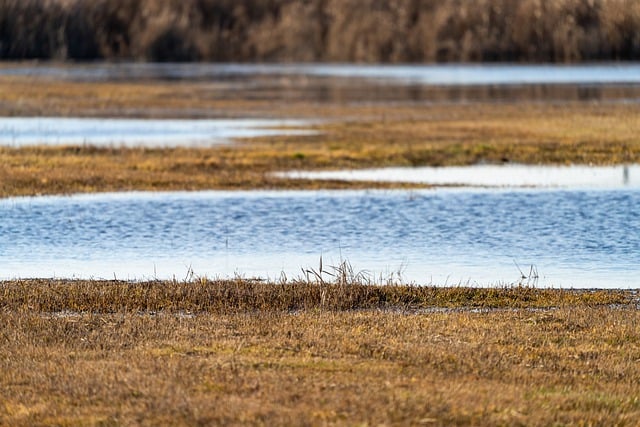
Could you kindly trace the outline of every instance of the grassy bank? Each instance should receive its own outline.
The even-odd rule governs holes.
[[[293,169],[322,169],[519,162],[530,164],[616,164],[640,161],[640,109],[636,103],[577,102],[547,103],[520,101],[498,103],[489,101],[466,103],[426,102],[362,103],[334,101],[318,102],[307,96],[312,89],[300,84],[300,95],[290,100],[278,90],[267,94],[250,89],[232,91],[222,83],[177,82],[101,83],[72,82],[30,78],[9,77],[0,79],[0,90],[3,94],[0,110],[1,115],[38,116],[217,117],[296,117],[325,120],[310,126],[320,133],[314,136],[272,137],[209,148],[146,149],[142,148],[50,147],[0,148],[0,196],[138,190],[272,189],[389,187],[394,184],[303,181],[274,179],[271,172]]]
[[[49,0],[0,0],[0,58],[11,59],[37,58],[46,59],[127,59],[165,61],[331,61],[346,62],[521,61],[557,62],[632,59],[640,58],[640,5],[634,0],[488,0],[478,1],[442,0],[404,0],[389,2],[374,0],[314,0],[301,2],[292,0],[192,0],[186,1],[164,0]]]
[[[482,289],[373,286],[351,283],[323,285],[312,283],[267,284],[241,280],[217,281],[129,283],[37,280],[0,282],[0,316],[3,326],[0,336],[0,423],[11,425],[115,425],[274,424],[507,425],[546,425],[555,424],[632,425],[640,414],[640,396],[636,387],[640,377],[640,320],[633,292],[538,290],[527,288]]]

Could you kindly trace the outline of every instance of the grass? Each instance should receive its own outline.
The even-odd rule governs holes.
[[[52,147],[0,148],[0,196],[137,190],[269,189],[395,187],[403,184],[360,183],[288,180],[272,178],[271,172],[293,169],[325,169],[433,165],[437,166],[513,162],[532,164],[616,164],[640,161],[640,107],[634,103],[598,103],[568,102],[560,104],[519,101],[500,103],[482,101],[470,104],[354,103],[347,101],[313,102],[312,89],[302,86],[302,94],[293,100],[257,95],[254,89],[232,91],[223,84],[150,82],[106,83],[69,82],[17,77],[0,78],[0,90],[3,94],[0,111],[4,115],[134,116],[173,117],[282,117],[321,118],[327,120],[311,126],[321,134],[313,136],[270,137],[213,148],[144,149],[140,148]]]
[[[636,291],[539,289],[523,286],[478,289],[462,287],[446,288],[371,284],[344,271],[333,281],[300,280],[274,283],[246,280],[157,281],[140,283],[34,279],[0,282],[0,425],[389,425],[634,425],[640,417],[640,318]],[[0,148],[0,196],[131,190],[193,190],[208,189],[370,187],[373,183],[294,181],[273,179],[270,172],[291,169],[330,169],[352,167],[473,164],[481,162],[566,163],[612,164],[640,161],[640,124],[637,104],[566,102],[559,104],[522,101],[451,104],[421,102],[355,103],[348,99],[318,102],[303,89],[294,96],[232,90],[223,84],[171,82],[82,83],[2,76],[0,80],[0,115],[180,117],[280,117],[325,118],[316,136],[263,138],[210,149],[168,149],[65,147]]]
[[[322,284],[309,282],[267,283],[239,280],[148,283],[35,280],[0,282],[0,316],[3,326],[0,336],[0,425],[192,425],[196,424],[305,425],[480,425],[632,425],[640,414],[640,396],[636,386],[640,378],[640,319],[635,292],[623,291],[538,290],[524,287],[483,289],[369,285],[355,282]]]

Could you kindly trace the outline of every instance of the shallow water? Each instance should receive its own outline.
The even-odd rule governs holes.
[[[467,64],[409,65],[302,64],[152,63],[33,64],[0,64],[0,77],[14,75],[74,81],[144,81],[151,80],[214,83],[218,96],[236,99],[241,98],[280,101],[302,100],[316,102],[374,103],[379,102],[443,103],[534,101],[555,102],[578,101],[582,102],[601,101],[620,103],[636,103],[640,101],[640,63],[617,63],[570,65],[529,65],[507,64],[481,65]]]
[[[289,278],[302,275],[301,268],[319,268],[320,255],[325,267],[349,260],[355,271],[366,270],[370,275],[387,277],[400,271],[403,280],[427,284],[449,284],[492,285],[519,282],[521,271],[529,277],[532,265],[540,277],[523,280],[539,286],[572,287],[640,287],[640,192],[636,190],[538,190],[494,191],[468,190],[422,191],[273,192],[137,193],[64,197],[18,198],[0,200],[0,277],[84,277],[132,279],[186,277],[191,273],[213,277],[237,275],[278,278],[283,271]]]
[[[567,166],[557,166],[543,165],[539,166],[511,164],[507,165],[484,165],[452,167],[379,168],[375,169],[324,171],[294,171],[278,173],[276,176],[299,179],[387,182],[419,183],[440,186],[518,187],[545,187],[592,188],[640,188],[640,165],[596,166],[577,165]]]
[[[279,128],[284,126],[295,127],[303,126],[305,122],[293,120],[265,120],[243,119],[207,120],[182,120],[166,119],[162,120],[140,119],[104,119],[43,117],[0,117],[0,145],[10,146],[82,144],[100,146],[136,146],[157,147],[180,146],[209,146],[229,142],[233,139],[276,135],[309,134],[308,130]]]
[[[138,80],[153,79],[176,80],[195,80],[223,78],[237,79],[246,76],[306,76],[369,79],[380,82],[431,85],[509,85],[532,84],[619,84],[640,83],[640,63],[615,63],[568,65],[530,65],[508,64],[481,65],[471,64],[399,65],[319,64],[240,64],[226,63],[99,63],[86,65],[14,65],[0,68],[0,75],[23,75],[85,80]]]

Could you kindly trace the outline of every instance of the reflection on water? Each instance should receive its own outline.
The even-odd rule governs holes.
[[[130,279],[184,277],[191,268],[197,274],[213,277],[238,274],[277,278],[283,270],[290,278],[300,275],[301,267],[317,268],[321,254],[325,267],[347,258],[357,270],[364,269],[373,274],[387,275],[400,270],[405,280],[426,284],[493,284],[517,282],[520,275],[516,262],[526,274],[532,264],[539,270],[539,286],[608,287],[640,287],[640,192],[635,190],[561,191],[462,191],[323,192],[143,193],[63,197],[5,199],[0,202],[0,278],[40,276],[126,278]]]
[[[244,95],[253,100],[278,101],[308,101],[325,103],[382,104],[404,103],[435,104],[490,102],[494,103],[524,101],[549,102],[553,103],[603,101],[613,103],[640,103],[640,85],[628,85],[570,84],[556,85],[540,84],[532,85],[436,86],[416,84],[380,83],[351,79],[324,78],[318,79],[309,78],[297,79],[290,77],[283,79],[260,78],[257,85],[255,78],[247,77],[245,82],[228,83],[220,88],[220,94],[228,97]]]
[[[162,120],[114,119],[12,117],[0,117],[0,145],[10,146],[83,144],[99,146],[138,146],[155,147],[178,146],[207,146],[228,142],[232,139],[273,135],[310,134],[308,130],[276,128],[284,126],[304,126],[305,122],[292,120],[265,120],[243,119],[211,120]]]
[[[42,76],[83,80],[138,80],[153,79],[176,80],[196,80],[222,78],[241,78],[245,76],[306,76],[365,79],[391,83],[431,85],[509,85],[532,84],[619,84],[640,83],[640,64],[556,65],[529,65],[507,64],[485,65],[462,64],[422,65],[368,65],[346,64],[230,64],[208,63],[104,63],[100,64],[65,66],[11,66],[0,68],[0,75],[19,75]]]
[[[618,102],[637,102],[640,98],[640,64],[560,65],[382,65],[314,64],[222,64],[200,63],[173,64],[169,63],[102,63],[82,65],[6,65],[0,68],[0,75],[16,75],[82,81],[136,81],[157,80],[168,81],[215,82],[221,96],[239,96],[250,94],[251,99],[282,100],[304,100],[322,102],[426,102],[512,101],[516,100],[573,101],[614,100]]]
[[[598,166],[575,165],[567,166],[539,166],[510,164],[512,165],[485,165],[450,167],[438,167],[390,168],[334,171],[294,171],[278,173],[275,176],[298,179],[334,180],[351,181],[419,183],[440,186],[516,187],[556,187],[579,188],[603,188],[640,187],[640,165]]]

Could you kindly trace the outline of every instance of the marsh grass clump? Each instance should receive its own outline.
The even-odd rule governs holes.
[[[279,283],[248,279],[213,280],[199,279],[187,282],[166,281],[133,282],[111,281],[56,280],[23,280],[0,283],[0,309],[42,312],[111,313],[127,312],[208,313],[226,314],[250,312],[280,312],[285,313],[310,310],[343,311],[356,310],[404,310],[411,311],[438,308],[464,309],[473,308],[499,309],[504,308],[531,308],[588,307],[631,304],[632,296],[629,292],[612,290],[606,291],[547,289],[519,286],[510,286],[487,288],[421,286],[409,285],[380,285],[347,280],[343,277],[335,281],[301,280]]]

